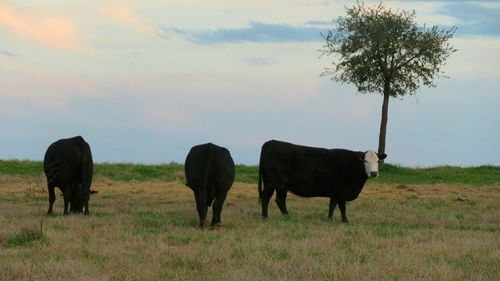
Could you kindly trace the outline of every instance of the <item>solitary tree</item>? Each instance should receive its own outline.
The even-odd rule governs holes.
[[[386,135],[389,99],[415,93],[421,84],[431,87],[435,87],[433,80],[444,73],[439,69],[456,49],[450,45],[449,40],[453,37],[456,27],[448,29],[441,29],[436,26],[429,27],[416,25],[414,12],[387,9],[381,3],[374,7],[368,7],[358,2],[356,6],[346,9],[347,16],[337,18],[335,28],[323,35],[326,41],[322,51],[324,55],[336,55],[332,67],[326,68],[323,75],[331,75],[334,81],[354,84],[360,93],[379,93],[383,95],[382,115],[380,128],[378,152],[385,153]]]

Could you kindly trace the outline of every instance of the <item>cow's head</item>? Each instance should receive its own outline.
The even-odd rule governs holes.
[[[381,160],[385,159],[387,155],[385,154],[378,154],[372,150],[368,150],[370,151],[365,152],[363,158],[365,170],[368,177],[376,177],[378,176],[378,172],[379,160]]]

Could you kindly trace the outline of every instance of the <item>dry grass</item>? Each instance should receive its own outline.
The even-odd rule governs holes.
[[[348,205],[349,225],[340,224],[338,209],[333,223],[326,220],[328,199],[305,199],[289,195],[288,204],[290,217],[282,217],[274,203],[270,204],[270,218],[264,222],[260,217],[255,185],[236,183],[227,199],[222,215],[222,227],[218,230],[199,230],[192,191],[177,182],[114,182],[100,177],[92,187],[100,192],[92,196],[90,204],[91,216],[72,215],[67,217],[62,216],[62,198],[58,196],[54,209],[56,215],[43,220],[43,237],[26,237],[26,233],[36,233],[48,203],[44,184],[37,180],[0,176],[0,280],[500,280],[500,186],[428,185],[368,185],[358,199]]]

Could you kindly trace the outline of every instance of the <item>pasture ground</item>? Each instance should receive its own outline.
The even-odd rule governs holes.
[[[62,216],[62,199],[58,194],[54,208],[55,216],[46,218],[47,200],[45,181],[42,177],[21,177],[0,175],[0,280],[272,280],[500,280],[500,184],[477,186],[454,184],[426,184],[412,185],[368,183],[358,199],[348,204],[349,225],[341,224],[339,210],[335,211],[333,223],[327,220],[328,199],[321,198],[307,199],[289,195],[288,201],[289,217],[283,217],[272,200],[268,220],[261,220],[255,184],[236,182],[228,195],[222,214],[222,227],[217,230],[201,230],[197,228],[198,221],[192,192],[179,181],[113,181],[98,176],[92,187],[100,192],[91,197],[89,218],[82,215]]]

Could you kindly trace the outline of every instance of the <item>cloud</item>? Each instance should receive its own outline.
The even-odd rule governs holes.
[[[334,21],[330,20],[329,21],[315,20],[311,20],[306,22],[306,25],[322,26],[326,27],[331,28],[334,26]]]
[[[500,9],[500,2],[498,2],[495,0],[490,0],[492,1],[478,2],[476,4],[486,8],[496,9]]]
[[[481,5],[481,3],[471,2],[454,2],[449,4],[436,11],[439,13],[455,17],[460,21],[457,24],[458,28],[457,35],[477,35],[500,36],[500,6],[496,6],[498,7]]]
[[[19,38],[34,41],[53,48],[63,49],[67,49],[75,51],[83,51],[87,49],[81,42],[73,22],[65,17],[57,16],[42,16],[26,12],[21,13],[14,7],[4,3],[0,3],[0,27],[4,27]]]
[[[245,60],[246,63],[251,66],[259,66],[268,65],[272,63],[273,62],[269,59],[264,58],[260,57],[253,57]]]
[[[107,4],[100,7],[100,12],[106,16],[139,32],[146,34],[153,34],[154,30],[134,13],[130,8],[130,7],[122,3],[114,3],[112,4]]]
[[[248,27],[231,29],[227,28],[221,28],[211,31],[200,31],[186,30],[175,28],[162,28],[162,31],[168,33],[176,33],[195,43],[200,44],[234,43],[243,42],[258,42],[256,43],[271,42],[275,43],[284,42],[300,42],[323,41],[323,37],[319,34],[327,32],[326,28],[303,26],[293,26],[285,24],[272,24],[250,21]]]
[[[19,57],[18,56],[18,55],[6,50],[0,50],[0,54],[6,56],[13,58]]]

